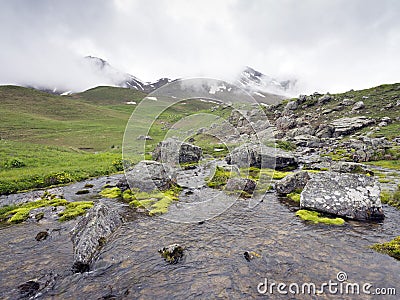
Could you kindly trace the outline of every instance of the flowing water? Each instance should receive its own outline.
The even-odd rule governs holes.
[[[256,287],[267,278],[269,282],[291,284],[314,283],[318,286],[330,280],[337,283],[337,272],[345,272],[348,278],[347,283],[372,284],[371,293],[376,287],[395,288],[400,294],[400,262],[386,255],[375,252],[368,247],[374,243],[387,241],[400,234],[400,211],[384,205],[386,219],[381,223],[372,223],[349,221],[343,226],[316,225],[303,222],[295,216],[293,205],[271,193],[255,208],[249,209],[247,200],[239,199],[230,208],[220,215],[207,221],[189,224],[177,223],[158,217],[150,217],[125,208],[127,222],[114,232],[95,260],[89,273],[73,274],[70,270],[73,262],[72,247],[69,237],[69,232],[76,221],[61,223],[52,221],[0,227],[0,299],[17,299],[19,294],[18,285],[32,279],[42,284],[37,299],[191,299],[195,298],[214,299],[266,298],[277,299],[289,299],[290,295],[280,295],[276,288],[273,294],[260,294]],[[180,243],[185,249],[183,259],[176,264],[168,264],[159,256],[158,249],[173,243]],[[373,295],[330,295],[325,288],[325,293],[316,295],[292,295],[292,299],[375,299]],[[46,229],[50,232],[50,237],[40,243],[35,240],[36,233]],[[249,261],[244,258],[244,251],[253,251],[260,255]],[[65,187],[71,194],[82,186]],[[396,296],[384,296],[378,299],[395,299]],[[95,192],[84,197],[95,197],[96,185]]]

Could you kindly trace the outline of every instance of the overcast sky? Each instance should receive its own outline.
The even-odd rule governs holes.
[[[147,81],[163,77],[175,78],[201,76],[232,80],[244,65],[250,66],[266,74],[280,78],[297,78],[301,92],[326,91],[334,92],[375,86],[384,83],[400,82],[400,0],[204,0],[198,1],[176,0],[133,1],[129,0],[70,0],[66,1],[40,0],[0,0],[0,84],[46,83],[56,85],[63,83],[74,84],[81,89],[97,82],[95,76],[87,74],[80,67],[80,58],[89,55],[101,57],[115,67]]]

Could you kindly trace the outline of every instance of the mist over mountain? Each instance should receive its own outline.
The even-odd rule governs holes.
[[[40,82],[36,80],[33,82],[28,81],[19,83],[21,86],[30,87],[53,94],[69,94],[83,91],[93,87],[102,85],[120,87],[133,89],[147,93],[151,93],[158,88],[176,79],[165,78],[161,78],[153,82],[147,82],[140,79],[134,75],[124,72],[114,67],[108,62],[101,58],[93,56],[84,56],[76,69],[76,80],[64,81],[61,70],[59,77],[56,73],[51,83],[44,80]],[[235,84],[240,88],[250,93],[254,96],[263,98],[265,95],[296,96],[296,80],[292,79],[287,79],[281,81],[247,66],[243,68],[243,71],[231,77],[235,79],[231,84]],[[209,91],[212,95],[212,90]]]

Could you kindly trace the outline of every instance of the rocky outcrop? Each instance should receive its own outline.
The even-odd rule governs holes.
[[[102,247],[109,236],[116,228],[122,224],[122,220],[119,214],[111,205],[107,205],[103,203],[99,203],[86,214],[71,231],[72,236],[71,238],[74,250],[74,263],[73,270],[76,272],[88,271],[92,259],[99,249]]]
[[[275,184],[275,190],[280,194],[288,194],[297,190],[299,190],[303,189],[309,180],[310,178],[309,173],[305,171],[301,171],[291,174],[287,175],[287,176],[279,181]]]
[[[251,144],[247,143],[233,149],[231,153],[227,155],[226,160],[228,164],[235,164],[241,167],[273,168],[271,169],[282,170],[295,169],[297,166],[297,162],[295,156],[290,152],[284,151],[280,149],[258,144]]]
[[[334,127],[333,137],[338,137],[348,135],[354,133],[355,131],[375,123],[376,122],[372,119],[368,118],[364,116],[363,116],[358,117],[346,118],[341,118],[333,121],[330,125]]]
[[[380,199],[380,189],[378,183],[374,178],[358,174],[345,174],[334,172],[321,172],[316,174],[307,183],[301,194],[300,203],[300,207],[304,208],[332,214],[356,220],[368,220],[383,219],[384,216]]]
[[[202,150],[200,147],[171,138],[168,138],[157,145],[153,153],[153,158],[154,160],[172,164],[185,163],[192,163],[197,162],[201,159],[202,155]]]
[[[141,191],[150,192],[156,189],[164,190],[169,189],[172,185],[176,183],[177,179],[176,173],[172,167],[166,164],[154,161],[145,160],[140,162],[132,169],[126,172],[125,173],[128,184],[131,189],[138,189]]]

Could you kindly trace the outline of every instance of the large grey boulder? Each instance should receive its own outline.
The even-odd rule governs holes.
[[[80,220],[71,232],[71,239],[73,244],[74,254],[74,264],[73,269],[77,272],[89,271],[89,266],[94,256],[103,245],[112,232],[113,232],[123,223],[120,215],[112,205],[107,205],[103,203],[99,203],[89,210],[87,214],[83,217]]]
[[[249,167],[266,168],[270,168],[278,170],[284,170],[293,169],[297,168],[297,161],[292,153],[277,148],[271,147],[266,146],[262,144],[253,144],[247,143],[233,149],[231,153],[227,155],[226,160],[228,164],[235,164],[240,167]]]
[[[153,153],[153,160],[160,161],[166,163],[176,164],[181,163],[192,163],[197,162],[201,159],[202,155],[202,150],[200,147],[171,138],[168,138],[157,145]]]
[[[295,191],[296,190],[303,189],[307,183],[310,179],[308,172],[304,171],[300,171],[286,176],[275,184],[275,190],[280,194],[288,194]]]
[[[144,160],[135,165],[133,169],[127,171],[125,174],[128,184],[131,189],[138,189],[141,191],[150,192],[156,189],[164,190],[169,189],[172,185],[176,183],[177,179],[177,175],[174,169],[169,165],[154,161]]]
[[[380,188],[377,181],[374,178],[359,174],[346,174],[334,172],[321,172],[316,174],[307,183],[301,194],[300,203],[300,207],[328,213],[356,220],[370,220],[383,219],[384,215],[380,199]]]

